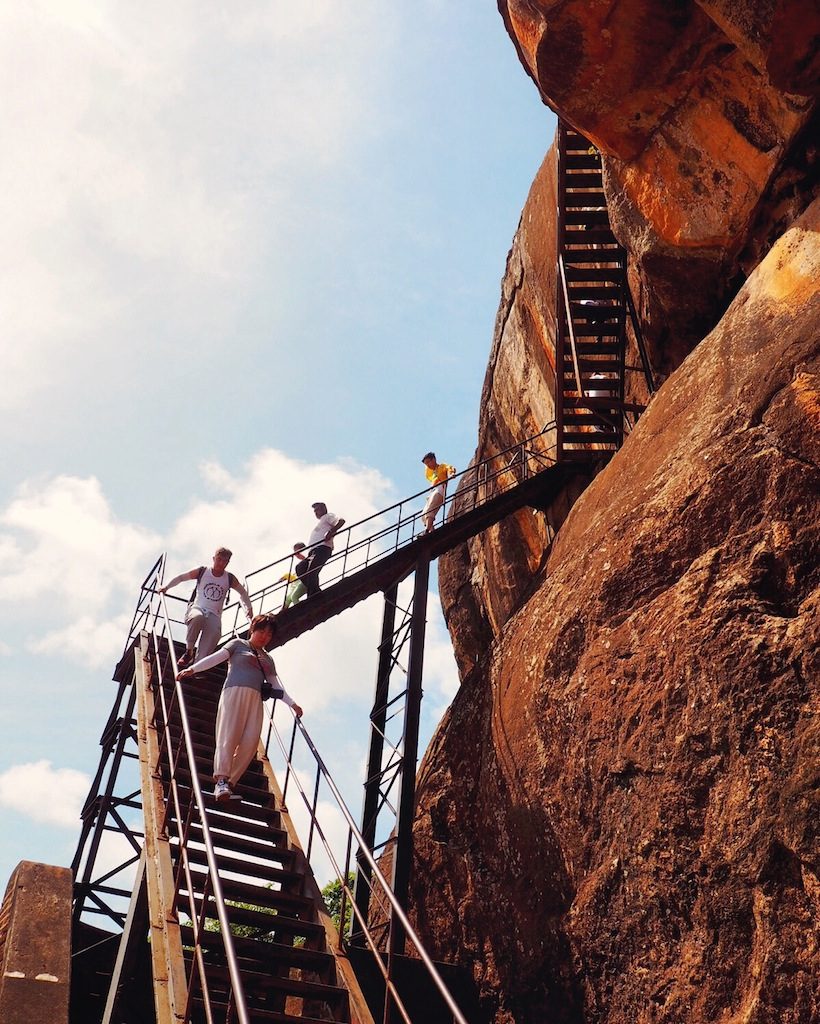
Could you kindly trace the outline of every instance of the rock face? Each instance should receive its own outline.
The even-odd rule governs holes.
[[[489,641],[460,651],[464,683],[425,756],[419,775],[413,905],[433,955],[468,963],[481,984],[489,1020],[502,1024],[558,1023],[801,1024],[820,1019],[820,618],[819,516],[820,474],[820,199],[788,229],[749,278],[717,327],[666,382],[621,451],[578,500],[553,545],[540,583],[525,603],[497,615],[490,629],[476,602],[462,602],[466,630]],[[442,590],[459,607],[457,593],[480,567],[462,552],[441,566]],[[497,559],[531,559],[533,547],[511,552],[501,539]]]
[[[499,0],[499,7],[523,63],[551,107],[595,142],[605,156],[606,186],[614,231],[633,256],[639,269],[641,305],[656,367],[670,372],[714,324],[739,285],[746,263],[740,254],[762,234],[770,245],[774,238],[766,211],[771,192],[783,192],[775,183],[785,170],[801,213],[817,193],[816,154],[806,174],[794,174],[792,155],[806,153],[806,138],[817,138],[819,123],[812,117],[820,82],[820,11],[797,0],[761,3],[696,0],[607,0],[595,4],[552,0]]]
[[[602,150],[612,226],[629,251],[632,283],[657,370],[670,375],[618,455],[577,500],[555,510],[556,541],[542,516],[523,512],[440,560],[440,588],[463,685],[427,751],[419,773],[412,904],[432,954],[469,965],[481,987],[488,1021],[498,1024],[801,1024],[820,1019],[820,729],[819,522],[820,468],[820,201],[817,194],[818,12],[792,0],[676,0],[668,5],[639,0],[498,0],[522,61],[547,101]],[[533,184],[508,261],[482,402],[477,458],[538,430],[553,416],[555,312],[555,170],[550,152]]]

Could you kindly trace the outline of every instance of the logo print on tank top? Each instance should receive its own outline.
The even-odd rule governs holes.
[[[207,583],[204,588],[204,596],[210,601],[220,601],[226,592],[224,587],[215,583]]]

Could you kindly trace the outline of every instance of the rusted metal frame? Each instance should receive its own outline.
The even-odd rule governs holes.
[[[402,921],[407,937],[411,941],[433,982],[453,1015],[454,1024],[468,1024],[407,916],[398,902],[378,864],[364,844],[364,838],[355,824],[353,817],[309,734],[300,720],[297,720],[297,729],[315,760],[319,763],[323,777],[357,844],[363,849],[371,871],[371,877],[375,879],[393,911]],[[385,982],[386,988],[405,1015],[404,1019],[408,1024],[412,1024],[404,1009],[400,996],[382,961],[379,948],[365,919],[361,915],[353,900],[351,909],[364,930],[365,938]],[[340,868],[329,846],[325,840],[325,852],[332,867],[340,878]],[[293,845],[299,847],[288,813],[283,816]],[[296,775],[293,779],[306,806],[310,803]],[[285,748],[278,730],[274,725],[273,733],[282,754],[285,755]],[[268,782],[277,791],[275,777],[272,772]],[[343,967],[347,964],[343,960],[338,964]]]
[[[125,745],[131,737],[126,725],[133,716],[137,698],[135,687],[132,683],[128,696],[124,713],[120,718],[120,724],[110,764],[104,793],[100,796],[87,800],[87,807],[96,802],[96,813],[94,823],[82,832],[72,868],[75,879],[82,860],[82,851],[89,834],[91,838],[83,868],[82,877],[75,885],[76,895],[72,917],[73,924],[78,923],[83,912],[85,899],[89,896],[94,884],[92,876],[99,848],[105,829],[106,819],[110,811],[114,788],[117,780]],[[111,916],[121,925],[124,919],[124,915],[112,911]],[[118,693],[118,703],[124,693],[122,684]],[[97,781],[103,775],[102,766],[97,775]]]
[[[129,908],[119,940],[118,950],[109,986],[107,998],[101,1024],[112,1024],[117,1013],[120,996],[120,991],[123,978],[129,978],[133,973],[130,966],[134,956],[135,946],[140,937],[139,932],[143,929],[142,941],[147,943],[147,897],[145,851],[143,850],[133,886]]]
[[[626,267],[624,267],[624,295],[631,320],[638,350],[649,395],[655,394],[656,389],[654,379],[638,316],[627,277]]]
[[[181,886],[182,871],[186,871],[186,882],[189,886],[190,892],[190,871],[187,844],[190,832],[190,826],[192,822],[194,807],[193,801],[189,801],[186,813],[184,826],[178,830],[177,838],[178,862],[175,872],[175,881],[174,890],[178,895]]]
[[[138,618],[145,617],[150,610],[153,587],[149,587],[149,580],[156,580],[160,578],[163,570],[166,554],[162,553],[146,575],[141,586],[127,640],[123,653],[123,657],[129,646],[139,634],[137,627]],[[144,611],[139,612],[147,593],[148,601]]]
[[[192,968],[189,980],[184,1020],[185,1024],[190,1020],[191,1009],[196,992],[195,984],[198,979],[202,994],[207,1024],[214,1024],[214,1020],[210,992],[207,982],[206,967],[200,937],[205,927],[207,906],[210,895],[209,890],[210,876],[206,875],[205,884],[201,895],[201,908],[197,915],[193,889],[189,885],[189,901],[191,908],[191,922],[194,935],[194,947],[192,959]],[[196,975],[194,971],[195,965],[197,969]]]
[[[151,655],[149,634],[143,634],[140,645],[142,656],[137,658],[136,686],[139,699],[139,732],[141,756],[140,763],[146,834],[145,842],[152,966],[157,1024],[179,1024],[187,994],[187,981],[185,973],[182,947],[175,906],[175,894],[170,843],[160,835],[159,824],[164,809],[165,797],[161,780],[156,777],[158,740],[156,727],[152,723],[156,695],[151,685],[154,666]]]
[[[121,928],[124,924],[126,915],[116,910],[103,900],[100,897],[95,890],[88,889],[87,891],[82,892],[83,898],[96,904],[96,907],[84,905],[82,909],[83,913],[103,915],[108,917]]]
[[[349,889],[348,879],[350,871],[350,864],[352,849],[352,831],[348,829],[344,871],[341,877],[342,881],[342,891],[340,901],[339,928],[339,950],[343,951],[347,941],[346,928],[346,914],[348,898],[348,893],[350,893],[350,898],[353,899],[353,894]]]
[[[316,825],[316,811],[318,804],[318,795],[321,775],[317,764],[312,804],[309,808],[310,822],[308,842],[306,856],[309,862],[311,854],[314,829]]]
[[[406,909],[412,865],[413,845],[413,822],[415,806],[415,787],[422,690],[422,679],[430,557],[423,557],[416,562],[412,611],[412,630],[408,663],[407,692],[403,733],[404,737],[401,780],[396,831],[397,840],[393,860],[392,890],[399,905]],[[402,917],[393,913],[391,917],[389,956],[403,954],[406,934]]]
[[[394,648],[397,631],[395,625],[398,591],[398,583],[394,583],[384,594],[383,619],[374,699],[370,717],[371,728],[367,770],[365,780],[361,823],[361,831],[370,850],[374,847],[379,805],[380,780],[383,776],[383,758],[390,677],[397,660]],[[366,920],[368,911],[370,878],[366,860],[359,850],[357,854],[357,876],[354,899]]]
[[[165,754],[166,744],[168,735],[167,730],[163,729],[158,755],[161,759]],[[175,707],[176,695],[176,691],[174,691],[170,704],[167,710],[168,720]],[[158,717],[159,713],[162,708],[162,704],[155,704],[154,723],[156,728],[158,725]]]
[[[222,892],[210,829],[205,812],[204,801],[198,775],[184,697],[180,683],[176,678],[177,672],[176,657],[173,647],[169,641],[170,663],[173,676],[187,758],[191,769],[191,789],[201,825],[203,843],[205,847],[207,867],[213,890],[215,907],[225,951],[231,988],[235,995],[240,1024],[250,1024],[245,1002],[244,989],[231,933],[224,897]],[[170,634],[170,624],[163,594],[161,598],[163,614]],[[172,785],[176,785],[176,780],[172,778]]]
[[[289,752],[287,756],[287,766],[282,796],[282,801],[284,804],[287,793],[288,784],[291,773],[291,768],[293,760],[293,754],[296,737],[297,727],[296,719],[294,719],[290,743]],[[270,723],[269,738],[270,733],[273,729],[273,720],[271,716]],[[267,754],[267,746],[266,751]]]

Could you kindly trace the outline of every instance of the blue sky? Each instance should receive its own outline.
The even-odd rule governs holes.
[[[236,551],[232,568],[240,576],[281,554],[310,528],[310,501],[324,500],[350,522],[422,487],[421,455],[429,448],[463,469],[475,446],[478,404],[506,256],[532,178],[549,143],[556,123],[520,66],[493,2],[422,0],[411,6],[376,0],[159,5],[96,0],[40,0],[0,12],[3,160],[0,173],[4,382],[0,398],[4,473],[0,482],[0,879],[22,858],[68,864],[79,834],[76,815],[99,756],[98,740],[115,692],[110,679],[143,575],[163,549],[174,573],[198,564],[223,542]],[[357,813],[380,611],[376,600],[283,650],[279,664],[331,766],[336,761]],[[426,690],[426,733],[454,693],[456,673],[436,602],[432,602]]]

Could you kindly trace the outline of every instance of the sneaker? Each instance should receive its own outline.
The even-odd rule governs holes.
[[[233,795],[230,785],[226,779],[220,779],[216,784],[214,790],[214,797],[219,802],[229,801]]]
[[[192,663],[194,659],[194,653],[187,650],[180,656],[177,663],[179,669],[183,669]]]

